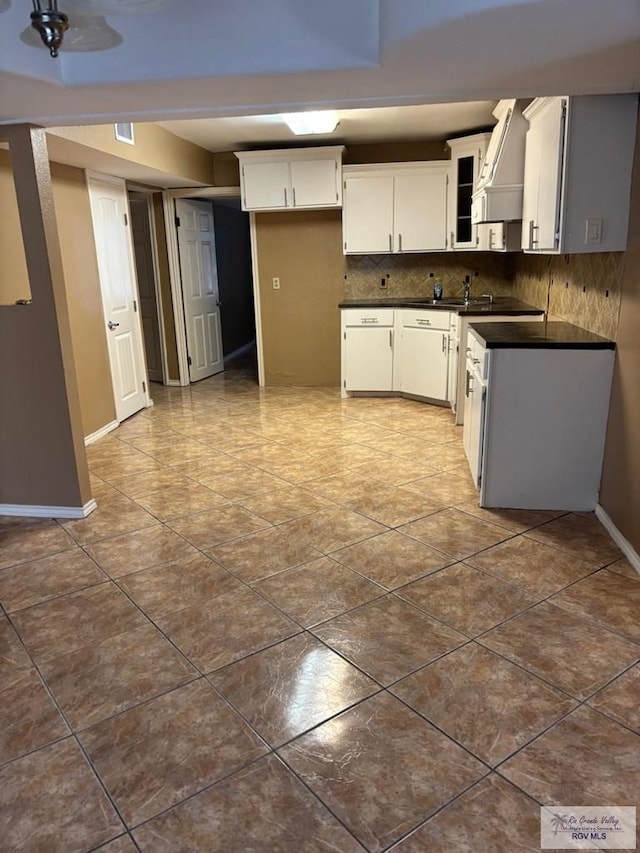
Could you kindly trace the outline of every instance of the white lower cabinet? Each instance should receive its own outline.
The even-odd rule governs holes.
[[[342,394],[353,392],[381,392],[406,394],[446,403],[449,395],[450,322],[451,314],[447,311],[396,309],[342,309]]]
[[[347,309],[342,311],[342,382],[343,392],[389,392],[393,390],[394,338],[394,309]]]
[[[400,392],[444,402],[448,399],[449,341],[450,313],[445,311],[418,311],[402,309],[396,312],[396,330],[398,341],[396,351],[395,388]]]

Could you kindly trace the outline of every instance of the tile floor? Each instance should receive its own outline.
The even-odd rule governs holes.
[[[403,853],[508,853],[539,850],[539,804],[638,804],[640,762],[640,580],[595,519],[587,514],[480,510],[448,411],[399,399],[341,399],[335,389],[258,388],[250,369],[243,364],[189,389],[155,388],[155,407],[136,416],[87,451],[99,510],[81,522],[0,518],[0,850],[39,853],[205,851],[399,851]]]

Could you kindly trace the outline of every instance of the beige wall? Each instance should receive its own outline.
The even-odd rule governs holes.
[[[10,154],[8,150],[0,150],[0,305],[14,305],[17,300],[31,298],[31,294],[20,227]]]
[[[83,170],[51,163],[51,174],[71,333],[76,368],[83,434],[89,435],[115,419],[115,412],[103,317],[101,296],[88,196]],[[2,302],[13,304],[16,298],[24,298],[30,291],[13,180],[6,151],[0,153],[0,209],[2,213],[2,226],[0,232],[2,283]]]
[[[75,359],[84,436],[89,435],[116,419],[101,294],[88,193],[83,170],[52,163],[51,167],[54,196],[71,329],[71,337]]]
[[[617,334],[617,354],[610,410],[601,489],[600,502],[614,523],[639,554],[640,552],[640,133],[637,139],[632,192],[628,250],[625,254],[620,316]]]
[[[10,128],[7,132],[13,140],[13,161],[21,226],[25,234],[25,253],[33,303],[27,306],[0,306],[0,441],[0,504],[42,506],[82,507],[90,498],[89,478],[83,442],[78,389],[54,203],[44,132],[29,128]]]
[[[163,128],[151,123],[135,123],[134,128],[135,145],[131,145],[115,139],[113,124],[49,128],[47,132],[51,139],[50,146],[52,158],[56,158],[56,138],[72,142],[87,149],[141,165],[151,170],[173,176],[179,176],[190,182],[210,185],[214,182],[213,156],[210,152],[167,131]],[[117,171],[112,174],[126,174]]]
[[[340,385],[340,319],[338,305],[342,298],[344,269],[341,251],[341,210],[314,211],[258,214],[256,218],[260,300],[266,385]],[[278,291],[272,288],[272,277],[280,277],[281,287]]]

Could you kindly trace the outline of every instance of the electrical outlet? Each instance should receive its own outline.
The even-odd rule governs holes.
[[[273,277],[272,280],[272,286],[274,290],[276,290],[280,289],[280,281],[279,277]]]
[[[386,289],[387,285],[387,279],[383,277],[382,277],[380,281],[380,288],[382,289]]]

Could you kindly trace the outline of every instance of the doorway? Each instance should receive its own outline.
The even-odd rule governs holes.
[[[165,364],[162,307],[159,291],[159,282],[153,210],[150,194],[131,190],[128,194],[134,259],[140,300],[140,312],[148,377],[150,381],[164,383],[166,378]]]
[[[201,354],[209,343],[206,338],[209,327],[211,343],[216,339],[211,319],[193,305],[194,293],[197,301],[207,286],[206,274],[200,281],[198,265],[203,269],[207,263],[215,270],[215,290],[217,294],[221,367],[240,357],[257,359],[258,382],[261,378],[259,303],[254,283],[257,279],[254,246],[254,215],[241,211],[239,187],[192,190],[170,190],[163,193],[163,201],[176,335],[176,344],[181,386],[202,378],[194,374],[194,350],[203,368],[206,360]],[[203,228],[210,213],[213,223],[213,232],[210,242],[213,249],[213,260],[203,260],[204,247],[198,248],[193,226],[198,214],[202,215]],[[189,228],[184,232],[185,212]]]

